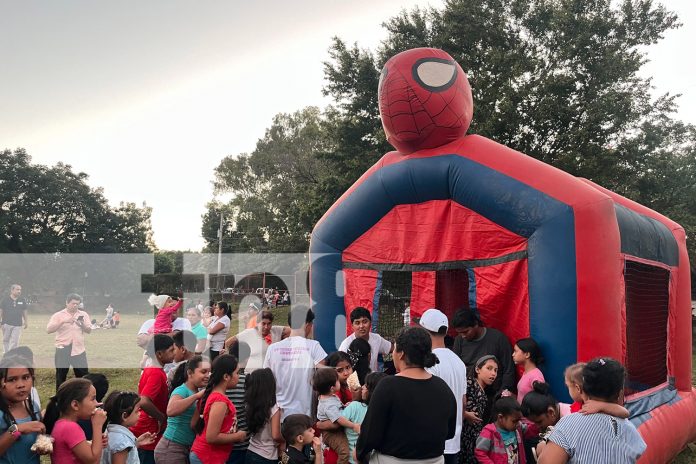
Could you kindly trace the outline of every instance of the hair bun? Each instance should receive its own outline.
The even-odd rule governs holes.
[[[439,363],[440,361],[438,357],[434,354],[434,353],[430,352],[425,355],[424,360],[424,367],[427,368],[432,367]]]
[[[549,393],[550,389],[550,385],[547,383],[539,381],[534,381],[532,385],[533,389],[535,392],[543,395],[547,395]]]

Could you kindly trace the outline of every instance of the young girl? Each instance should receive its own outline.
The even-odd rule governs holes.
[[[2,360],[0,371],[0,462],[7,463],[16,463],[39,464],[39,456],[30,450],[39,433],[45,433],[45,426],[40,420],[39,406],[30,399],[34,381],[34,371],[30,364],[25,359],[17,357],[9,357]]]
[[[348,350],[348,354],[351,359],[355,373],[357,374],[358,380],[361,386],[365,384],[366,377],[371,371],[370,367],[371,355],[371,348],[368,341],[362,338],[355,338],[350,344]]]
[[[234,443],[243,440],[246,436],[246,431],[236,431],[236,410],[233,404],[225,395],[226,390],[232,388],[236,385],[238,377],[238,366],[237,359],[231,355],[220,355],[212,364],[212,372],[210,378],[198,405],[198,412],[202,412],[201,416],[194,416],[194,421],[198,417],[194,429],[197,434],[191,448],[190,459],[191,464],[218,464],[226,461],[233,447]]]
[[[159,464],[178,464],[185,463],[188,459],[191,445],[196,437],[191,427],[191,422],[196,410],[195,402],[201,398],[204,392],[203,388],[207,387],[211,367],[209,362],[200,356],[195,356],[178,367],[177,374],[184,371],[186,378],[183,383],[177,381],[178,375],[175,375],[175,380],[166,410],[167,418],[167,427],[161,439],[154,450],[155,461]]]
[[[108,423],[107,429],[108,437],[108,446],[103,450],[101,464],[140,464],[137,450],[138,446],[154,442],[154,435],[147,432],[136,438],[128,428],[136,424],[139,416],[140,406],[140,397],[137,393],[129,392],[113,391],[107,397],[104,403],[103,408],[107,415]]]
[[[488,386],[492,385],[497,377],[499,363],[496,357],[492,355],[488,355],[480,357],[475,364],[475,368],[470,374],[467,380],[467,388],[465,401],[461,437],[461,450],[463,463],[468,464],[478,464],[474,451],[477,439],[484,425],[484,418],[482,417],[488,404],[488,399],[485,390]]]
[[[345,405],[352,401],[354,392],[350,390],[347,382],[349,377],[353,374],[353,369],[350,356],[346,353],[341,351],[337,351],[330,354],[326,359],[327,366],[335,369],[338,375],[338,379],[340,384],[340,389],[335,393],[344,405]]]
[[[268,368],[252,371],[246,379],[245,406],[248,431],[251,436],[245,462],[249,464],[278,464],[278,446],[282,441],[280,422],[281,411],[276,401],[276,383],[272,371]]]
[[[494,406],[493,413],[495,417],[495,422],[487,425],[483,428],[476,443],[475,455],[479,463],[488,464],[526,464],[526,458],[523,445],[523,437],[528,434],[526,424],[521,422],[522,415],[520,406],[513,397],[504,397],[497,400]]]
[[[51,464],[88,463],[97,463],[101,458],[103,446],[102,438],[102,427],[106,421],[106,412],[101,409],[97,409],[96,390],[90,381],[82,378],[73,378],[63,383],[59,388],[55,396],[51,398],[46,409],[44,421],[47,433],[51,434],[54,439],[53,453],[51,455]],[[88,419],[91,418],[94,439],[90,445],[86,439],[84,432],[77,423],[77,419]]]
[[[220,301],[214,305],[214,316],[212,319],[208,328],[208,338],[210,345],[210,357],[212,363],[224,347],[224,343],[227,337],[230,325],[230,313],[229,308],[226,302]]]
[[[177,299],[176,301],[171,297],[167,295],[154,295],[154,294],[149,297],[148,302],[158,310],[153,327],[150,331],[150,333],[161,334],[167,334],[172,332],[172,317],[181,307],[184,301]]]
[[[587,363],[576,363],[565,369],[565,383],[571,398],[574,402],[570,406],[570,412],[581,412],[586,414],[597,413],[604,413],[616,417],[625,419],[629,417],[629,413],[627,409],[620,405],[615,403],[610,403],[594,400],[584,400],[583,382],[582,371]]]
[[[366,376],[364,385],[362,385],[361,400],[352,402],[342,411],[342,416],[352,423],[358,424],[362,423],[367,412],[370,396],[379,382],[388,375],[380,372],[371,372]],[[359,434],[355,432],[352,428],[345,428],[346,438],[347,436],[350,452],[350,463],[355,464],[354,456],[355,448]]]
[[[514,347],[512,357],[515,364],[519,366],[523,367],[524,372],[517,385],[517,400],[520,404],[526,394],[533,390],[533,382],[545,382],[544,376],[537,366],[543,363],[543,357],[540,349],[534,338],[525,338],[517,341]]]
[[[359,435],[360,429],[360,425],[352,422],[344,418],[341,414],[343,407],[343,402],[336,396],[341,387],[339,381],[338,374],[335,369],[327,368],[320,368],[316,370],[313,379],[313,386],[318,395],[318,401],[316,417],[318,421],[327,421],[331,423],[328,428],[325,424],[322,428],[322,436],[324,443],[338,455],[338,464],[347,464],[349,461],[349,448],[347,438],[342,427],[351,428]]]

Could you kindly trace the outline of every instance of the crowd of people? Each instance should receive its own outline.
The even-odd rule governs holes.
[[[567,367],[565,379],[549,379],[552,383],[564,381],[573,404],[560,404],[552,395],[541,369],[544,357],[536,341],[528,337],[511,344],[502,332],[484,325],[475,309],[462,308],[451,319],[437,309],[430,309],[390,341],[373,332],[372,313],[363,307],[350,311],[351,333],[332,354],[312,339],[315,314],[306,306],[294,305],[288,314],[287,325],[274,325],[275,313],[253,306],[249,308],[255,324],[230,337],[231,313],[226,302],[215,303],[208,321],[200,307],[192,306],[179,318],[183,303],[164,294],[149,298],[157,313],[154,319],[145,322],[138,333],[138,345],[144,349],[140,379],[134,379],[133,391],[110,391],[106,376],[88,372],[83,336],[91,330],[86,313],[79,309],[80,296],[68,295],[65,308],[51,316],[46,332],[55,333],[56,392],[43,411],[35,389],[32,351],[23,346],[7,350],[0,363],[0,463],[39,463],[40,454],[50,454],[52,463],[164,464],[311,463],[468,463],[523,464],[586,463],[634,463],[647,447],[622,407],[625,370],[619,362],[605,357]],[[395,375],[384,373],[383,356],[390,354]],[[69,367],[73,367],[75,378],[66,380]]]

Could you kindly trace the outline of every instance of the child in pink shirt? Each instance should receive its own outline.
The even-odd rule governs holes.
[[[525,338],[517,341],[514,346],[512,358],[515,364],[524,367],[524,372],[517,385],[517,399],[520,404],[526,394],[532,391],[534,382],[545,382],[543,374],[537,366],[543,362],[543,357],[540,349],[536,341],[532,338]]]
[[[175,300],[167,295],[151,295],[148,300],[149,304],[153,305],[158,310],[153,327],[150,329],[149,333],[160,334],[167,334],[172,332],[172,317],[181,307],[184,301],[180,300]]]

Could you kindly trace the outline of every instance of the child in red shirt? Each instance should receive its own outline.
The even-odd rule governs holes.
[[[175,300],[167,295],[151,295],[148,300],[149,304],[153,305],[158,310],[153,327],[150,331],[150,333],[161,334],[167,334],[172,332],[172,317],[181,307],[184,301],[180,300]]]
[[[140,413],[137,423],[129,429],[137,437],[147,432],[157,436],[151,443],[142,445],[137,449],[141,462],[154,462],[154,450],[166,425],[167,418],[166,413],[169,392],[168,390],[167,377],[162,366],[173,361],[175,348],[173,338],[163,334],[155,334],[148,346],[147,353],[153,360],[152,366],[144,368],[137,388],[141,398],[140,405]]]

